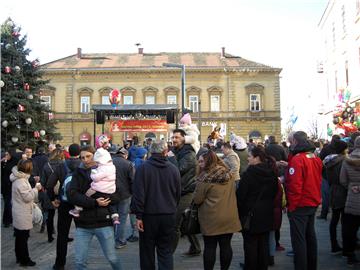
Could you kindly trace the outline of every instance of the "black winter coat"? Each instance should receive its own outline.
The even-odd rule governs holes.
[[[128,160],[124,159],[123,157],[117,156],[113,156],[113,163],[116,169],[116,180],[118,183],[120,188],[119,193],[119,200],[124,200],[132,196],[132,187],[134,176],[134,167],[132,163]]]
[[[196,184],[196,171],[197,163],[196,154],[192,146],[188,144],[184,144],[182,148],[178,149],[174,149],[174,153],[176,157],[178,169],[179,169],[181,177],[181,196],[194,192]]]
[[[77,205],[83,207],[79,217],[74,219],[76,226],[82,228],[97,228],[109,226],[112,226],[111,214],[109,206],[105,207],[102,207],[97,204],[96,199],[89,197],[85,195],[86,191],[91,187],[92,180],[90,176],[92,168],[85,168],[82,163],[73,174],[69,187],[67,194],[68,199],[70,204]],[[120,187],[116,181],[116,192],[108,196],[110,199],[112,204],[117,204],[119,201],[119,191]]]
[[[255,205],[253,212],[253,217],[251,218],[250,229],[249,233],[253,233],[254,234],[266,232],[273,230],[274,220],[274,200],[278,190],[278,179],[274,171],[266,163],[261,163],[256,165],[250,165],[243,174],[241,179],[239,182],[239,186],[237,190],[237,201],[240,220],[244,223],[244,218]],[[264,190],[256,205],[255,204],[257,198],[262,190],[263,188]]]

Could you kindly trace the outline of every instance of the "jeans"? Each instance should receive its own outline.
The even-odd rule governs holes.
[[[288,214],[290,226],[290,232],[292,245],[294,252],[294,258],[295,270],[317,270],[317,242],[315,230],[315,215],[317,207],[301,207],[292,212],[289,212]]]
[[[119,256],[116,253],[114,248],[115,244],[113,228],[111,225],[106,227],[94,228],[89,229],[85,228],[76,228],[75,235],[75,259],[76,269],[79,270],[87,269],[87,263],[88,253],[93,236],[96,236],[100,244],[104,254],[107,259],[111,265],[112,269],[116,270],[120,270],[122,269]]]
[[[220,254],[220,264],[221,270],[226,270],[230,267],[232,259],[233,254],[231,244],[231,239],[234,234],[221,234],[223,235],[203,236],[204,242],[204,251],[203,255],[204,267],[205,270],[210,270],[214,269],[214,267],[216,260],[216,253],[217,245],[219,242]]]
[[[126,228],[126,223],[129,212],[131,200],[131,197],[128,198],[123,200],[122,200],[118,203],[117,210],[118,213],[120,218],[120,224],[115,232],[115,242],[125,244],[126,242],[126,238],[125,234]]]
[[[329,185],[328,180],[327,180],[323,178],[322,180],[321,187],[322,205],[320,217],[326,218],[328,214],[329,210],[330,196],[330,189]]]
[[[132,236],[134,236],[139,237],[139,233],[136,225],[136,215],[134,214],[130,214],[130,222],[132,230]]]
[[[270,231],[269,234],[269,256],[275,256],[276,246],[275,231]]]

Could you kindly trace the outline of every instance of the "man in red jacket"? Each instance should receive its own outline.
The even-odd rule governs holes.
[[[294,133],[294,140],[293,157],[289,160],[288,169],[285,185],[288,205],[288,214],[290,225],[290,230],[292,245],[294,252],[294,258],[295,270],[306,269],[310,270],[317,269],[317,242],[314,224],[315,214],[318,206],[321,202],[321,195],[322,163],[320,159],[314,154],[315,146],[307,140],[307,133],[300,131]]]

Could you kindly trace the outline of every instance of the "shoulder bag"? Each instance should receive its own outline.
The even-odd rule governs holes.
[[[197,205],[192,201],[191,205],[183,212],[183,219],[181,225],[181,233],[184,235],[200,234],[200,226],[198,216],[198,205]]]

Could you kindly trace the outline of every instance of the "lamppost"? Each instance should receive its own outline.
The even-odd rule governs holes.
[[[164,67],[181,68],[181,103],[182,101],[181,107],[181,111],[183,115],[185,112],[185,65],[173,63],[164,63],[162,64]]]

